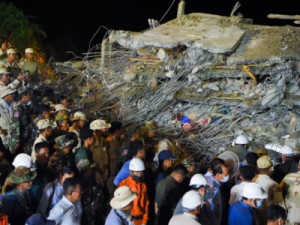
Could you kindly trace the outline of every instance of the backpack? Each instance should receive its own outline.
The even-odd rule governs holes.
[[[47,220],[47,218],[40,213],[38,212],[29,217],[26,221],[25,225],[56,225],[56,222],[52,220]],[[47,213],[48,215],[50,206],[55,190],[55,184],[56,183],[52,182],[52,192],[48,202]]]

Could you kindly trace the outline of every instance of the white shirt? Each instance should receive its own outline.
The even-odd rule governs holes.
[[[171,218],[168,224],[169,225],[201,225],[197,220],[196,216],[193,215],[189,213],[184,212],[183,214],[176,215]]]
[[[50,212],[48,218],[46,219],[50,220],[54,220],[56,223],[56,225],[80,225],[80,217],[79,212],[77,212],[75,205],[66,198],[63,195],[63,197],[54,207]]]

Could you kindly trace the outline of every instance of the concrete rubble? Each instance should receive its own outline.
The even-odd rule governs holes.
[[[56,69],[64,83],[72,77],[74,81],[70,93],[74,93],[74,87],[82,93],[77,102],[83,102],[93,116],[102,116],[109,119],[120,119],[126,124],[132,123],[140,124],[150,119],[156,120],[160,128],[162,138],[170,138],[187,154],[192,154],[204,160],[216,154],[232,143],[233,139],[240,134],[246,134],[253,142],[253,147],[267,143],[288,143],[300,152],[300,117],[299,113],[300,101],[299,76],[300,60],[300,28],[289,26],[277,27],[253,25],[251,19],[194,13],[170,21],[157,27],[141,32],[124,31],[120,30],[111,32],[101,45],[96,46],[87,53],[85,58],[64,63],[56,63]]]

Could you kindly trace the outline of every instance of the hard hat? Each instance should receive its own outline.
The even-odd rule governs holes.
[[[194,209],[198,206],[203,204],[200,194],[196,191],[195,190],[191,190],[184,194],[183,198],[182,203],[183,208],[190,209]]]
[[[31,158],[28,154],[22,153],[19,154],[15,157],[13,163],[12,161],[12,165],[16,168],[22,166],[27,168],[31,168],[32,164],[32,162]]]
[[[259,184],[255,183],[248,183],[243,187],[242,197],[244,197],[248,199],[263,199],[267,198],[267,195],[263,190]]]
[[[281,149],[281,154],[284,155],[288,156],[289,155],[294,155],[294,151],[293,150],[290,146],[286,145],[284,145]]]
[[[242,135],[241,135],[237,137],[235,141],[236,144],[248,144],[249,142],[248,138],[246,136]]]
[[[111,124],[106,122],[106,121],[101,119],[97,119],[93,121],[92,121],[90,125],[90,129],[95,130],[103,129],[107,129],[111,127]]]
[[[273,165],[269,157],[270,156],[262,156],[258,158],[257,163],[257,167],[261,169],[264,169],[269,168]]]
[[[133,158],[130,162],[129,166],[129,170],[132,171],[143,171],[145,170],[145,166],[143,161],[141,159],[137,158]]]
[[[200,186],[204,186],[208,185],[207,179],[201,174],[196,174],[194,175],[193,175],[190,181],[190,184],[188,185],[192,186],[196,186],[198,189]]]

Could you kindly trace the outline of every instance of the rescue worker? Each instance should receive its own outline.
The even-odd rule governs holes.
[[[8,86],[13,89],[16,89],[21,86],[22,82],[25,80],[25,76],[22,74],[19,75],[15,80],[10,83],[10,75],[11,73],[4,67],[0,67],[0,88],[5,87],[3,86]]]
[[[225,149],[225,151],[231,151],[235,153],[238,157],[240,162],[244,161],[246,156],[248,152],[247,149],[247,145],[249,144],[249,140],[247,136],[243,135],[239,135],[233,142],[232,146]]]
[[[21,70],[16,59],[17,50],[14,48],[10,48],[6,50],[7,56],[7,57],[0,61],[0,67],[4,67],[11,73],[13,78],[17,78],[21,71]]]
[[[40,72],[38,67],[38,63],[34,58],[34,49],[32,48],[26,48],[25,51],[24,59],[19,63],[19,65],[23,72],[24,71],[28,71],[28,76],[30,76],[32,78],[36,78],[39,76]]]
[[[85,125],[87,120],[86,116],[83,112],[79,111],[75,112],[72,119],[71,118],[72,124],[69,128],[69,132],[72,132],[76,134],[78,139],[78,145],[72,150],[74,153],[81,147],[80,130],[84,128]]]
[[[254,212],[254,208],[261,208],[263,204],[263,200],[267,198],[267,194],[263,191],[260,185],[255,183],[247,183],[244,188],[243,191],[242,196],[242,200],[239,201],[232,204],[229,209],[228,225],[238,225],[242,224],[245,225],[251,225],[255,224]],[[261,221],[266,218],[260,218]],[[267,223],[262,223],[265,224]]]
[[[130,161],[129,168],[130,172],[130,176],[123,180],[119,185],[119,187],[122,186],[127,186],[135,193],[137,193],[137,198],[134,199],[133,204],[131,211],[131,216],[133,220],[135,225],[146,225],[149,218],[148,217],[148,208],[149,203],[146,184],[143,180],[143,171],[145,170],[145,166],[142,160],[138,158],[134,158]]]
[[[198,221],[198,220],[197,216],[201,213],[201,209],[203,205],[203,201],[198,192],[194,190],[191,190],[184,194],[182,202],[182,205],[184,213],[176,215],[172,217],[168,224],[171,225],[179,225],[183,224],[188,225],[201,225]]]

